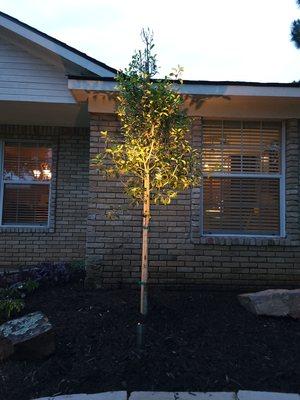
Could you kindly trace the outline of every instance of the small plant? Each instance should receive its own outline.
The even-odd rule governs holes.
[[[16,299],[9,298],[11,299],[6,299],[0,300],[0,315],[1,319],[8,319],[14,314],[18,314],[25,306],[25,304],[23,300],[18,298]]]
[[[85,260],[75,260],[70,263],[70,267],[71,271],[85,270]]]
[[[18,314],[25,306],[24,298],[25,298],[27,294],[31,293],[39,287],[39,283],[30,279],[25,282],[18,282],[14,284],[9,287],[0,289],[0,319],[10,319],[12,315]]]
[[[85,265],[84,260],[78,260],[71,263],[61,262],[44,262],[27,269],[19,267],[18,271],[0,273],[0,319],[10,319],[11,316],[19,313],[25,306],[24,298],[28,295],[30,295],[40,287],[45,287],[60,284],[65,284],[73,280],[78,280],[83,278],[85,274]]]
[[[4,271],[4,272],[0,274],[0,288],[5,288],[12,284],[16,282],[15,279],[16,273],[10,273],[6,271]]]
[[[12,289],[24,294],[21,297],[34,291],[41,286],[44,287],[67,283],[74,280],[78,280],[84,278],[85,274],[85,264],[84,260],[77,260],[69,263],[65,262],[45,262],[26,268],[20,266],[17,271],[7,272],[0,274],[0,299],[1,297],[1,289]]]
[[[13,299],[26,297],[27,294],[31,293],[36,290],[39,286],[39,283],[36,281],[30,279],[24,282],[18,282],[6,288],[0,288],[0,299],[7,299],[11,298]]]
[[[53,263],[49,262],[39,264],[36,268],[34,268],[31,272],[32,279],[41,283],[42,284],[46,283],[47,284],[65,283],[69,282],[70,278],[70,270],[66,262]]]
[[[70,276],[72,280],[79,280],[84,278],[85,276],[85,261],[83,260],[77,260],[72,262],[71,262],[69,267],[70,271]]]
[[[22,287],[22,290],[25,290],[26,293],[31,293],[38,289],[39,287],[39,282],[30,279],[24,283]]]
[[[14,299],[24,297],[17,286],[10,286],[12,287],[5,288],[1,288],[0,291],[0,300],[10,299],[10,298]]]

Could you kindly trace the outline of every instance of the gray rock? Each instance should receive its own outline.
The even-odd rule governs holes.
[[[14,347],[16,358],[23,359],[34,359],[48,356],[54,352],[55,348],[55,337],[52,325],[51,324],[46,316],[40,312],[37,312],[28,314],[23,317],[9,321],[1,325],[0,326],[0,335],[10,340]]]
[[[10,357],[14,352],[14,347],[12,343],[9,339],[2,336],[0,336],[0,362],[3,361],[4,361]]]
[[[248,310],[257,315],[280,316],[290,316],[294,318],[300,318],[300,289],[289,290],[285,289],[270,289],[258,292],[242,294],[238,296],[238,299],[241,305],[242,305]]]

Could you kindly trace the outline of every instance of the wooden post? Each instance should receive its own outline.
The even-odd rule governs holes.
[[[141,278],[141,288],[140,309],[140,313],[144,316],[146,316],[148,311],[148,293],[147,289],[148,275],[148,254],[149,234],[150,212],[150,178],[149,173],[146,173],[144,180],[144,190],[143,213],[143,218],[142,241],[142,255]]]

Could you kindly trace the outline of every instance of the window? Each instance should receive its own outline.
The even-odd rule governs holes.
[[[0,200],[1,221],[1,225],[7,226],[47,226],[49,215],[49,202],[50,188],[52,176],[52,149],[43,144],[28,142],[8,142],[2,142],[2,156]]]
[[[284,164],[282,146],[283,139],[281,122],[243,121],[224,121],[204,120],[202,131],[202,166],[204,178],[203,187],[203,211],[202,234],[207,235],[236,235],[265,236],[282,236],[284,227],[283,220],[284,191],[283,168]]]

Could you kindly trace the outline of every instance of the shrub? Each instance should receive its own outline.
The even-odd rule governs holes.
[[[31,280],[29,280],[24,283],[22,288],[24,289],[26,293],[31,293],[38,289],[39,285],[39,282],[35,281],[30,279]]]
[[[13,286],[6,288],[1,288],[0,291],[0,300],[2,300],[12,298],[18,298],[25,297],[25,295],[22,295],[21,291],[18,289],[17,285],[13,285]]]
[[[83,279],[85,276],[85,261],[83,260],[78,260],[71,262],[69,266],[70,268],[70,272],[71,278],[72,280],[76,280]]]
[[[9,319],[14,315],[18,314],[25,307],[25,303],[23,299],[25,298],[27,294],[31,293],[39,287],[39,283],[32,280],[29,280],[25,282],[19,282],[14,284],[9,287],[0,289],[0,320],[4,320]]]
[[[33,266],[29,268],[19,267],[18,271],[10,272],[5,272],[0,275],[0,289],[30,281],[38,282],[41,285],[51,285],[64,284],[74,280],[78,280],[84,278],[85,272],[85,264],[84,260],[77,260],[70,263],[62,262],[44,262]]]
[[[40,287],[44,287],[68,283],[68,282],[84,278],[85,272],[85,264],[83,259],[69,263],[63,262],[52,263],[54,262],[47,262],[41,263],[30,268],[24,268],[20,267],[18,271],[0,273],[0,319],[8,319],[13,315],[18,313],[24,308],[25,304],[23,300],[27,295],[32,293]]]
[[[42,284],[46,283],[48,284],[67,283],[70,279],[70,270],[67,263],[61,262],[57,263],[45,262],[40,264],[36,267],[30,270],[30,274],[33,280],[40,282]]]
[[[16,299],[8,298],[10,299],[6,299],[0,300],[0,318],[3,320],[11,318],[12,315],[17,314],[25,307],[25,304],[23,300],[18,298]]]

